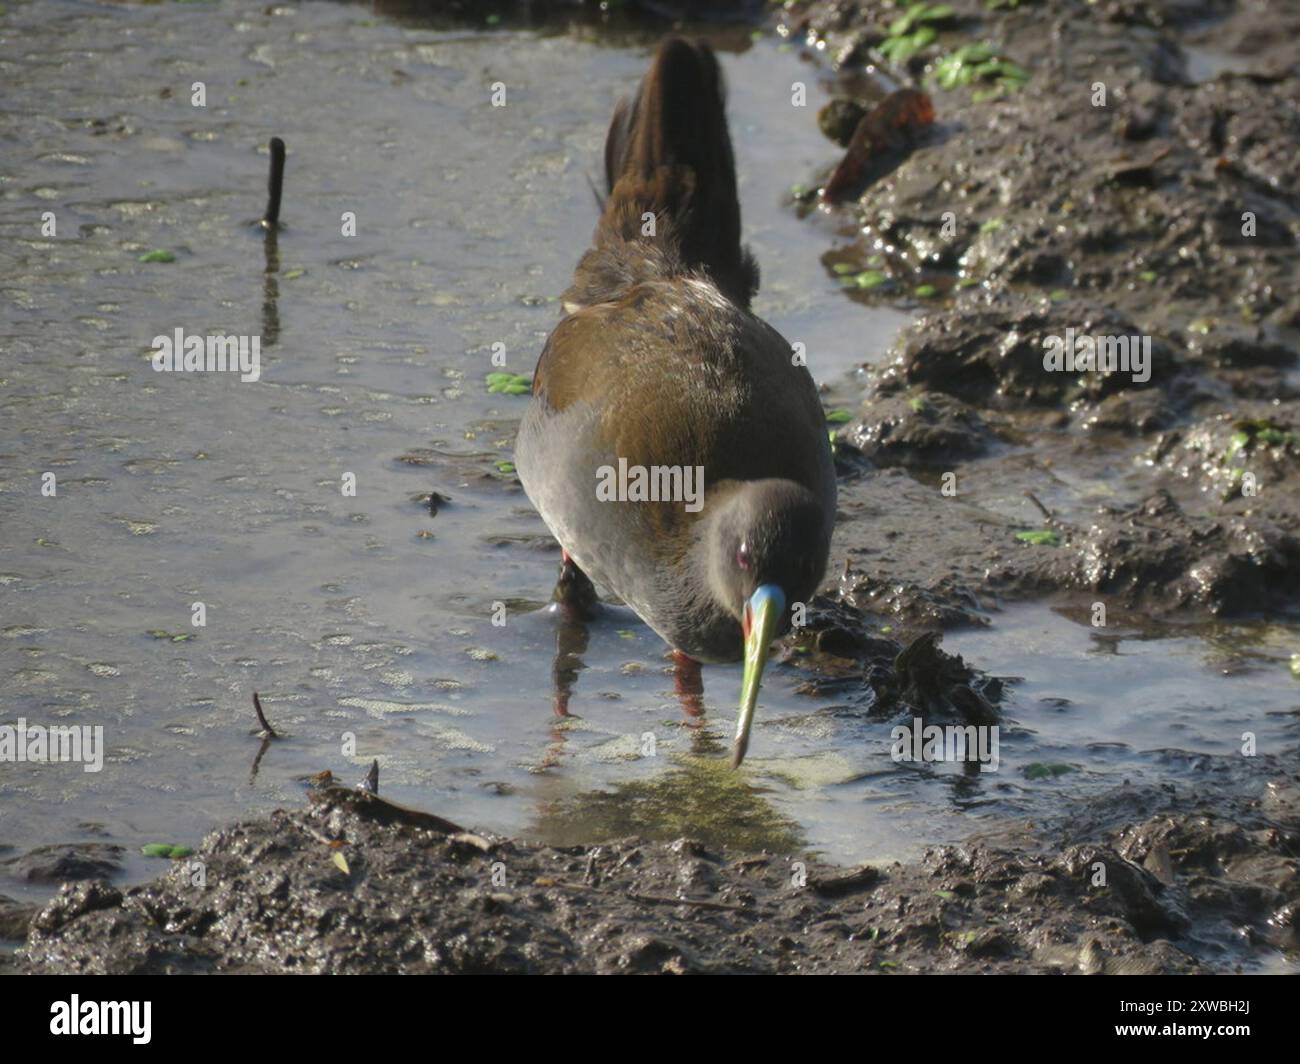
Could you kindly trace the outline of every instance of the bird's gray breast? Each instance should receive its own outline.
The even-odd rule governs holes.
[[[660,524],[652,520],[652,507],[680,506],[682,502],[653,502],[600,498],[597,488],[620,461],[600,435],[600,410],[583,400],[556,412],[541,399],[534,397],[521,425],[516,450],[516,469],[527,495],[557,540],[588,576],[627,604],[669,644],[703,661],[735,661],[743,650],[738,621],[717,608],[702,585],[696,586],[690,565],[663,572],[646,546],[663,533]]]

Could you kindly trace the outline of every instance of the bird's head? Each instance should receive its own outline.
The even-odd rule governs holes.
[[[791,612],[796,603],[807,603],[824,574],[831,532],[821,503],[812,492],[791,480],[771,479],[739,483],[719,501],[712,517],[709,539],[709,575],[712,594],[739,621],[744,641],[742,695],[732,756],[733,766],[740,764],[747,749],[755,705],[771,642],[790,629]]]

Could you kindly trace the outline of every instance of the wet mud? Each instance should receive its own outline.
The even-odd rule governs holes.
[[[986,607],[1023,595],[1078,593],[1157,616],[1228,616],[1294,609],[1300,586],[1300,444],[1297,393],[1297,234],[1300,230],[1299,65],[1273,34],[1294,34],[1299,17],[1290,5],[1028,3],[998,11],[959,1],[928,44],[892,75],[933,95],[935,126],[897,167],[845,207],[860,234],[853,248],[827,253],[828,266],[849,278],[868,273],[867,301],[910,299],[924,312],[882,361],[872,360],[859,417],[838,433],[845,461],[858,457],[865,471],[898,468],[949,480],[939,518],[922,538],[902,480],[867,474],[849,486],[841,540],[870,560],[871,574],[841,587],[884,613],[926,622],[961,623],[972,597]],[[781,24],[791,39],[813,41],[834,57],[841,96],[825,116],[870,107],[881,82],[870,78],[899,11],[870,3],[787,4]],[[1045,367],[1049,339],[1068,332],[1150,345],[1141,370],[1103,372]],[[981,78],[947,88],[934,80],[944,56],[975,44],[1029,72],[1023,88]],[[960,503],[969,482],[999,483],[1026,501],[992,514]],[[945,574],[925,562],[935,553],[961,560]],[[891,550],[872,549],[883,519]],[[1018,532],[1049,531],[1028,543]]]

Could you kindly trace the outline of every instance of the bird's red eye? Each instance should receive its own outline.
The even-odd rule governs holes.
[[[751,562],[751,557],[749,548],[746,543],[742,543],[737,550],[735,557],[738,567],[746,570],[750,568]]]

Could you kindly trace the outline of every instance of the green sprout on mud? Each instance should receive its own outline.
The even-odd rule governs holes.
[[[852,420],[852,415],[850,411],[840,409],[836,409],[825,412],[825,419],[828,424],[842,424],[847,423]]]
[[[886,39],[880,44],[880,51],[888,60],[896,65],[901,65],[937,39],[935,25],[950,21],[955,15],[954,9],[946,4],[913,3],[888,27]]]
[[[977,83],[991,83],[991,87],[979,90],[974,97],[977,102],[1020,89],[1030,77],[1029,72],[1018,64],[997,55],[988,45],[979,42],[963,46],[939,60],[934,69],[934,79],[941,88],[948,90]]]
[[[486,375],[486,381],[489,393],[500,393],[510,395],[528,394],[531,390],[531,377],[504,372],[494,372]]]
[[[938,294],[938,290],[934,285],[928,284],[922,284],[915,289],[914,293],[917,298],[928,299],[933,298]]]
[[[887,274],[882,271],[874,269],[867,269],[844,277],[843,285],[850,288],[854,287],[869,290],[879,287],[888,283],[890,279]]]
[[[901,65],[937,39],[937,33],[932,27],[924,26],[912,34],[900,37],[889,37],[880,45],[880,51],[888,60],[896,65]]]
[[[1051,530],[1029,530],[1016,533],[1015,538],[1020,541],[1035,546],[1058,546],[1060,542],[1058,534]]]
[[[516,472],[515,464],[507,460],[499,460],[494,463],[496,469],[503,475],[510,475]]]
[[[1300,450],[1300,435],[1285,426],[1279,425],[1269,419],[1250,419],[1236,422],[1229,445],[1228,457],[1253,449],[1257,446],[1290,448]]]
[[[139,256],[138,262],[147,263],[171,263],[175,262],[175,255],[170,251],[163,249],[155,249]]]
[[[929,4],[922,2],[909,4],[903,14],[888,27],[888,37],[893,38],[903,37],[913,32],[918,27],[928,24],[939,24],[952,20],[957,12],[948,4]]]

